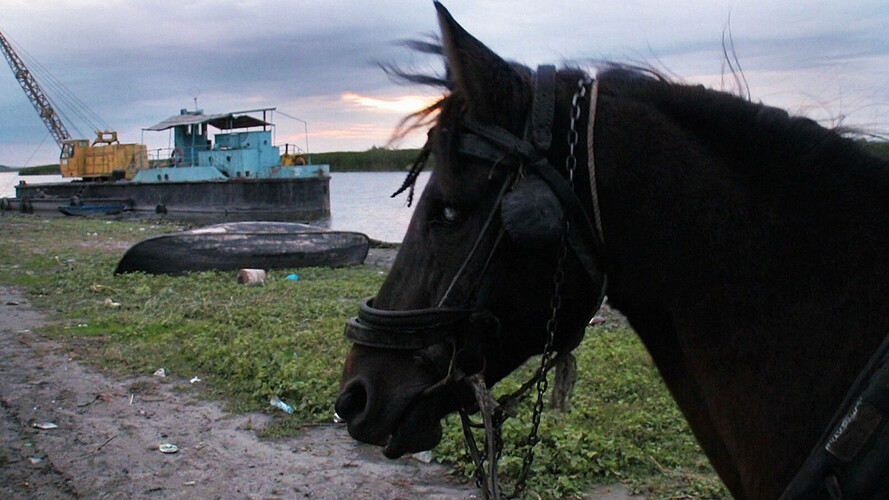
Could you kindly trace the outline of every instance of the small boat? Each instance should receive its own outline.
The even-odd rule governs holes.
[[[212,225],[192,230],[158,236],[146,239],[133,246],[124,254],[114,273],[144,272],[152,274],[180,274],[192,271],[219,270],[233,270],[246,268],[267,269],[323,266],[336,267],[362,263],[368,254],[369,239],[364,233],[328,230],[306,224],[275,222],[239,222]]]
[[[116,215],[129,208],[126,203],[103,203],[101,204],[83,204],[77,205],[71,204],[58,206],[58,210],[65,215],[74,216],[87,216]]]

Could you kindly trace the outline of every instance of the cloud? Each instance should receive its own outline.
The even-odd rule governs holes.
[[[423,88],[395,85],[377,66],[377,60],[405,67],[431,62],[394,43],[438,31],[432,3],[403,0],[353,2],[346,0],[176,0],[5,0],[2,30],[16,41],[29,65],[38,62],[127,141],[141,140],[141,129],[194,104],[213,112],[273,105],[308,122],[309,138],[314,151],[360,149],[385,144],[401,117],[426,104]],[[853,124],[887,122],[879,116],[889,99],[886,83],[889,51],[889,5],[884,0],[775,2],[770,0],[627,0],[623,2],[579,2],[543,3],[536,1],[448,0],[446,5],[465,28],[506,58],[530,65],[599,59],[641,61],[660,65],[691,83],[722,84],[722,32],[729,20],[736,48],[755,97],[796,110],[831,109],[822,115],[842,115]],[[21,164],[39,150],[33,162],[55,161],[54,148],[36,147],[47,132],[10,72],[0,77],[0,164]],[[277,131],[281,137],[302,133],[303,124],[280,119]],[[65,107],[57,87],[49,95]],[[166,142],[166,138],[146,137],[146,141]]]

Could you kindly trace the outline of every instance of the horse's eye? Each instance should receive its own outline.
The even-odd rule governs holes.
[[[450,223],[456,223],[459,219],[459,214],[457,210],[453,208],[448,206],[443,209],[442,214],[445,222]]]

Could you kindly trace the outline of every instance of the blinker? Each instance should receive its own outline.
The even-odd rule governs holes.
[[[516,243],[522,246],[534,249],[544,248],[558,243],[562,235],[564,224],[564,214],[560,201],[546,182],[536,175],[531,174],[520,178],[515,184],[512,190],[505,195],[501,204],[501,217],[504,228],[511,239]]]

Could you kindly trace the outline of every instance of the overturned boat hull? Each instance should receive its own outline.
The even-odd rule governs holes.
[[[297,223],[261,222],[241,222],[220,224],[187,231],[149,238],[138,243],[127,251],[118,265],[115,274],[134,272],[143,272],[153,274],[181,274],[187,272],[213,270],[233,270],[245,268],[268,269],[323,266],[336,267],[363,263],[369,248],[368,236],[357,232],[333,231]]]

